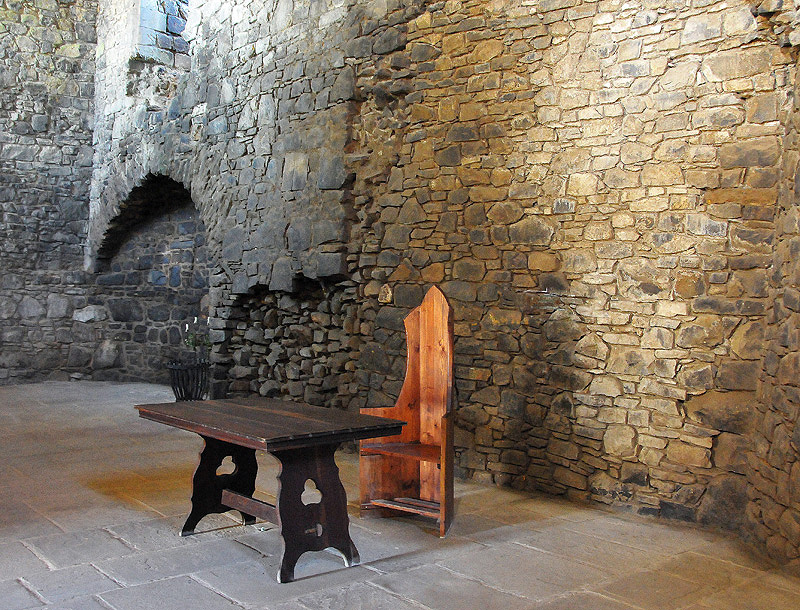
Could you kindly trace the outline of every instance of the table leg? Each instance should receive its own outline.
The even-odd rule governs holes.
[[[245,448],[234,444],[203,436],[205,445],[200,454],[200,459],[193,478],[192,509],[181,531],[182,537],[191,534],[200,520],[208,514],[225,512],[231,509],[221,503],[222,489],[228,489],[250,497],[254,493],[257,470],[257,463],[254,449]],[[232,458],[235,468],[231,474],[218,475],[217,470],[227,456]],[[244,524],[250,524],[256,521],[254,516],[241,512]]]
[[[278,582],[291,582],[294,578],[294,568],[300,556],[305,552],[333,548],[341,553],[347,567],[358,563],[360,559],[356,548],[349,535],[349,521],[347,513],[347,498],[334,457],[338,444],[326,445],[271,452],[281,463],[277,504],[283,547]],[[308,479],[314,482],[321,495],[321,500],[317,503],[305,505],[301,497]]]

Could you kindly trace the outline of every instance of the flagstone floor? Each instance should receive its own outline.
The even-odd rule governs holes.
[[[340,559],[330,552],[306,553],[298,564],[295,583],[277,584],[276,576],[281,545],[277,529],[268,523],[240,527],[232,514],[206,517],[192,537],[180,538],[177,532],[189,508],[190,481],[202,442],[196,435],[139,419],[132,405],[173,400],[169,388],[154,385],[87,382],[51,382],[0,387],[0,460],[0,609],[48,608],[52,610],[206,610],[229,609],[269,610],[348,609],[381,610],[432,609],[669,610],[688,609],[797,610],[800,606],[800,579],[748,550],[732,536],[612,513],[547,497],[457,481],[456,519],[447,538],[440,540],[424,519],[360,519],[357,508],[358,463],[355,455],[341,452],[337,457],[351,506],[351,534],[361,554],[361,566],[344,568]],[[261,455],[258,488],[266,498],[275,492],[276,463],[267,455]]]

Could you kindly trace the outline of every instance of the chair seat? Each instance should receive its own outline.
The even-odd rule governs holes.
[[[393,499],[377,499],[370,501],[373,506],[417,514],[437,519],[440,517],[441,503],[425,501],[413,498],[395,498]]]
[[[411,458],[426,462],[433,462],[439,464],[441,461],[441,446],[434,444],[410,443],[397,442],[399,443],[362,443],[361,449],[363,454],[395,456],[399,456]]]

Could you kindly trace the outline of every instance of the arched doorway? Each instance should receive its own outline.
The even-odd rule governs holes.
[[[84,357],[94,379],[169,381],[169,375],[164,363],[194,350],[190,343],[200,344],[195,349],[202,349],[202,335],[206,334],[208,279],[205,228],[187,190],[182,185],[167,177],[149,175],[130,195],[121,207],[120,214],[111,222],[98,252],[98,259],[83,320],[88,332],[94,332],[96,347],[93,353],[76,354],[72,362]]]

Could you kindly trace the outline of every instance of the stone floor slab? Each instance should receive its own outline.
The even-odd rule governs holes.
[[[100,593],[118,588],[118,584],[91,565],[81,565],[43,573],[39,573],[25,579],[29,587],[48,602],[58,602]]]
[[[14,542],[12,543],[0,544],[0,573],[4,579],[10,579],[22,577],[49,570],[47,564],[39,558],[31,551],[20,542]]]
[[[96,562],[97,567],[115,580],[127,586],[136,585],[159,579],[189,574],[214,567],[242,562],[261,557],[259,553],[235,541],[215,539],[189,546],[137,554],[121,558]]]
[[[278,583],[276,578],[279,566],[277,557],[228,565],[203,571],[193,575],[196,579],[215,591],[220,591],[227,597],[247,607],[262,608],[266,605],[296,599],[302,596],[325,589],[335,589],[352,583],[366,580],[375,574],[360,566],[345,568],[339,559],[325,552],[304,554],[304,563],[298,564],[295,574],[295,581],[288,583]]]
[[[560,524],[552,524],[548,527],[518,536],[517,541],[522,545],[582,562],[618,575],[626,574],[665,560],[669,555],[648,551],[570,530],[566,522],[559,520]]]
[[[400,573],[390,574],[371,579],[372,583],[396,595],[438,610],[462,610],[466,608],[479,608],[483,610],[525,610],[532,607],[531,600],[500,591],[481,582],[466,578],[437,566],[424,566],[419,568]]]
[[[762,581],[756,580],[740,586],[716,592],[703,598],[700,602],[703,607],[718,609],[745,610],[797,610],[800,606],[800,592],[780,588],[765,586]]]
[[[99,597],[92,596],[90,597],[82,597],[45,606],[43,607],[47,610],[109,610],[109,606],[105,603],[101,601]]]
[[[467,554],[437,562],[440,565],[459,574],[479,581],[503,591],[534,600],[541,600],[564,593],[564,591],[599,583],[609,578],[609,573],[582,563],[512,543],[487,548],[483,553]]]
[[[185,576],[181,576],[121,589],[103,594],[100,598],[116,610],[141,610],[150,608],[160,610],[239,610],[243,607],[238,605],[190,578]]]
[[[39,608],[43,606],[43,602],[16,580],[5,580],[0,582],[0,602],[4,610],[26,610],[30,608]]]
[[[585,592],[571,593],[534,606],[535,610],[639,610],[632,606],[595,593]]]
[[[187,515],[111,525],[106,528],[110,533],[138,551],[156,551],[171,548],[189,546],[216,538],[232,538],[243,534],[240,522],[229,517],[227,513],[210,515],[202,520],[196,534],[191,536],[180,536],[180,532]]]
[[[648,570],[625,576],[593,589],[597,592],[611,597],[619,601],[647,610],[677,610],[707,597],[713,591],[712,587],[680,578],[674,575],[658,570]]]
[[[686,580],[720,589],[729,589],[753,579],[767,577],[767,572],[760,570],[756,570],[721,560],[712,558],[693,552],[680,554],[658,565],[658,569],[674,575]]]
[[[132,548],[105,530],[95,529],[29,539],[27,543],[29,547],[36,551],[37,555],[46,561],[55,569],[88,563],[93,561],[128,555],[134,552]]]
[[[356,583],[332,589],[328,589],[300,597],[297,601],[310,610],[338,610],[342,609],[353,610],[419,610],[419,606],[411,603],[384,590],[364,583]]]
[[[59,533],[63,531],[55,524],[23,502],[9,498],[0,498],[0,543],[10,543],[36,536]]]
[[[567,526],[570,530],[626,545],[650,552],[654,551],[660,554],[673,554],[695,550],[722,536],[695,528],[635,519],[631,517],[606,515],[600,513],[594,517]]]

